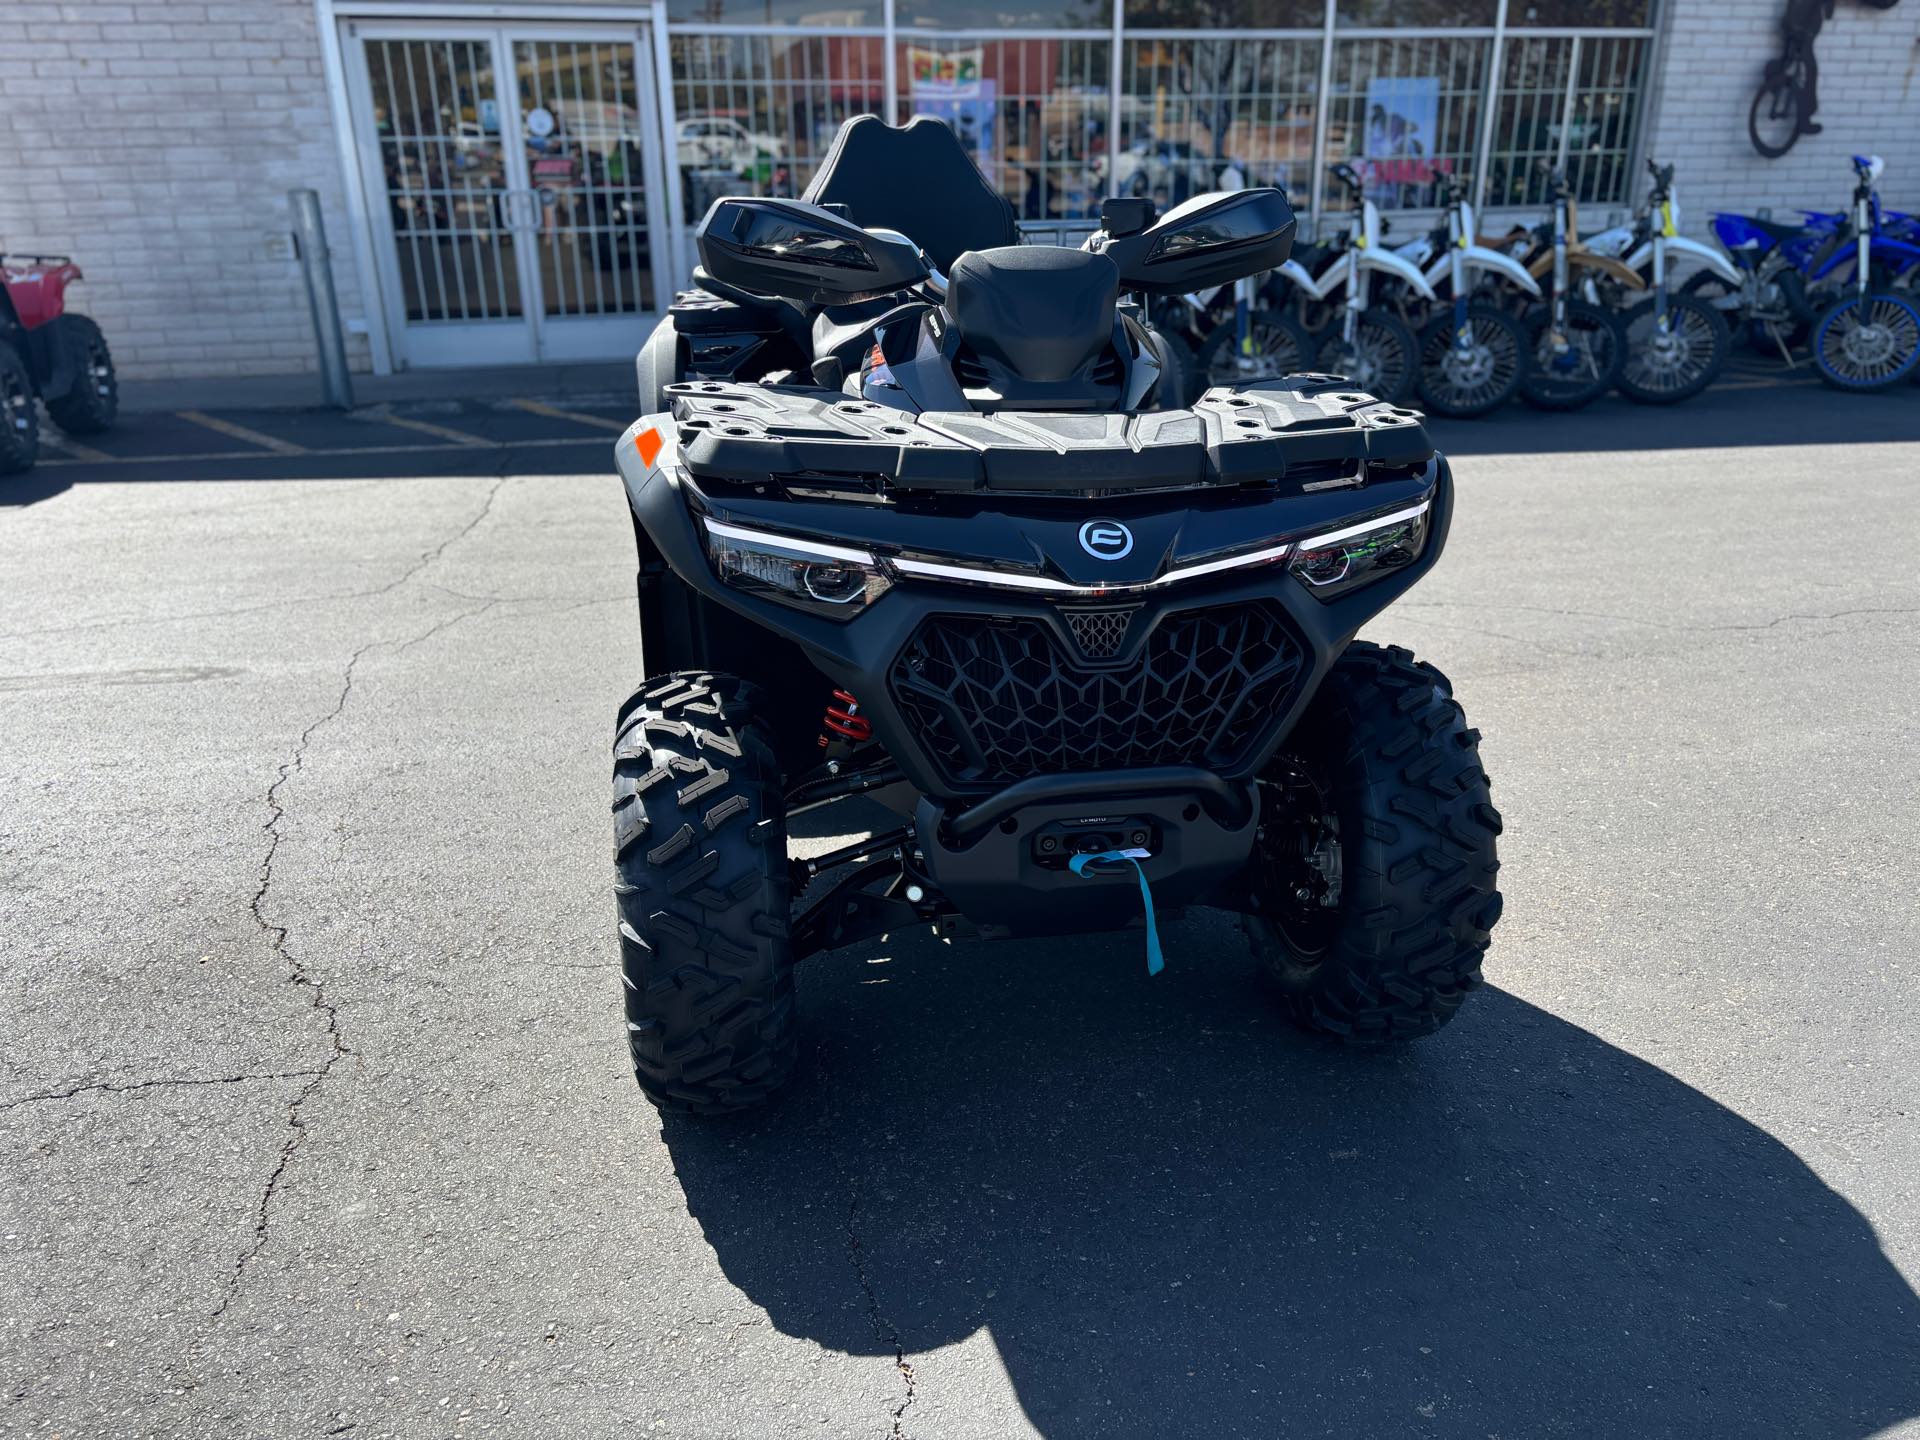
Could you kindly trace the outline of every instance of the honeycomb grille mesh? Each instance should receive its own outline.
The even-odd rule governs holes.
[[[1238,606],[1173,613],[1160,620],[1133,661],[1118,666],[1090,667],[1041,619],[938,615],[925,620],[891,667],[893,695],[930,758],[950,782],[1004,784],[1038,774],[1185,764],[1228,770],[1242,763],[1280,721],[1305,668],[1305,654],[1277,609],[1269,606]],[[1131,616],[1122,612],[1113,654],[1121,648]],[[1082,629],[1070,614],[1068,624],[1083,647]]]
[[[1071,632],[1083,655],[1090,660],[1106,660],[1117,654],[1125,640],[1132,614],[1130,609],[1116,610],[1077,610],[1065,612]]]

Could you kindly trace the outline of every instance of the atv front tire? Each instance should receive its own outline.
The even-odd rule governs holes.
[[[1495,838],[1502,828],[1477,751],[1478,732],[1469,728],[1444,676],[1403,649],[1354,642],[1332,668],[1303,719],[1262,776],[1262,827],[1253,866],[1256,912],[1246,924],[1267,985],[1294,1022],[1354,1044],[1373,1045],[1429,1034],[1447,1022],[1480,981],[1481,961],[1501,910]]]
[[[743,681],[703,672],[681,672],[648,682],[620,708],[616,724],[613,787],[617,901],[628,1038],[637,1081],[661,1110],[709,1115],[747,1108],[765,1101],[784,1083],[794,1065],[797,1046],[784,802],[759,690]]]
[[[22,473],[32,468],[37,459],[39,444],[39,422],[32,379],[24,361],[10,345],[0,341],[0,475]]]
[[[67,434],[79,436],[103,433],[111,427],[117,415],[117,381],[107,340],[97,324],[85,315],[67,314],[55,319],[60,341],[73,357],[76,371],[72,387],[63,395],[45,402],[50,416]]]

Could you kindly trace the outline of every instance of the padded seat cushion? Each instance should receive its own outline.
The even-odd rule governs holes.
[[[916,116],[904,127],[892,127],[871,114],[850,118],[839,130],[824,161],[802,198],[813,204],[844,204],[854,222],[862,227],[895,229],[917,243],[944,274],[964,251],[1013,245],[1019,238],[1011,204],[993,189],[947,124],[930,116]]]

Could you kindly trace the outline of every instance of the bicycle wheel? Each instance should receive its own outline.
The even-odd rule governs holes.
[[[1805,93],[1787,73],[1770,74],[1756,93],[1750,109],[1749,136],[1756,151],[1765,158],[1779,158],[1792,148],[1802,132],[1804,119]]]
[[[1568,301],[1566,335],[1557,341],[1551,333],[1551,309],[1542,309],[1527,322],[1527,353],[1532,360],[1520,382],[1520,399],[1533,408],[1552,411],[1571,411],[1589,404],[1610,389],[1618,374],[1625,346],[1618,323],[1611,313],[1583,301]]]
[[[1412,333],[1394,315],[1370,310],[1356,316],[1355,339],[1350,346],[1343,338],[1338,323],[1322,337],[1312,363],[1315,369],[1348,379],[1356,388],[1390,403],[1400,404],[1410,396],[1416,375],[1417,349]]]
[[[1243,351],[1237,345],[1237,326],[1231,318],[1213,329],[1201,345],[1196,361],[1206,386],[1228,385],[1289,375],[1307,369],[1314,344],[1305,329],[1291,317],[1276,311],[1255,311],[1249,318],[1248,348]]]
[[[1427,409],[1441,415],[1464,418],[1485,415],[1513,397],[1526,370],[1527,341],[1520,325],[1502,310],[1478,303],[1469,305],[1466,318],[1467,340],[1461,344],[1450,313],[1434,319],[1422,333],[1418,389]]]
[[[1652,298],[1633,308],[1620,318],[1626,346],[1616,388],[1629,399],[1643,404],[1671,404],[1693,397],[1713,381],[1725,365],[1731,341],[1726,324],[1715,311],[1695,298],[1675,295],[1667,300],[1667,324],[1664,330],[1656,323]]]
[[[1815,363],[1825,383],[1844,391],[1870,391],[1885,388],[1913,375],[1920,366],[1920,307],[1910,298],[1882,291],[1847,295],[1828,308],[1815,323],[1811,345]]]

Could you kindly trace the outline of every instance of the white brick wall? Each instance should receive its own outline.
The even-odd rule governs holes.
[[[288,242],[287,190],[306,186],[320,191],[343,318],[363,314],[311,0],[254,0],[250,3],[28,3],[0,2],[0,249],[71,253],[86,274],[72,302],[100,322],[127,377],[284,373],[314,369],[314,341],[301,279]],[[368,367],[365,337],[347,336],[354,367]]]
[[[1753,149],[1747,134],[1748,113],[1766,61],[1777,53],[1785,0],[1660,0],[1666,14],[1666,55],[1644,153],[1663,163],[1675,163],[1685,230],[1706,234],[1711,210],[1771,207],[1777,219],[1794,221],[1796,207],[1845,210],[1854,184],[1849,157],[1856,153],[1877,153],[1888,162],[1880,193],[1891,209],[1920,210],[1920,0],[1882,11],[1851,0],[1841,0],[1816,41],[1820,136],[1803,136],[1784,157],[1768,161]]]
[[[100,320],[128,377],[276,373],[313,369],[314,350],[303,288],[287,243],[286,190],[303,185],[321,192],[343,317],[365,314],[342,195],[341,170],[310,0],[0,3],[0,249],[72,252],[87,273],[75,304]],[[1704,234],[1711,209],[1843,208],[1852,187],[1847,157],[1859,149],[1889,161],[1882,194],[1893,207],[1920,211],[1920,0],[1883,11],[1842,0],[1818,40],[1822,135],[1804,138],[1780,161],[1758,157],[1746,136],[1748,106],[1776,39],[1785,0],[1662,0],[1665,58],[1655,79],[1644,152],[1677,167],[1685,227]],[[369,363],[364,336],[346,337],[356,369]]]

